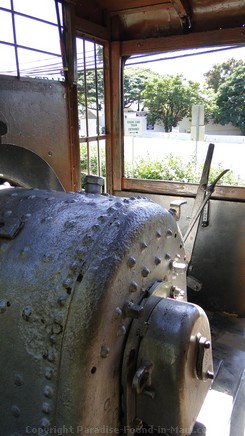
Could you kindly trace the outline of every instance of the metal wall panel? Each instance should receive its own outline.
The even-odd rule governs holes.
[[[66,190],[72,190],[71,177],[71,166],[69,148],[69,136],[67,116],[66,91],[64,83],[55,81],[35,79],[19,79],[7,77],[0,77],[0,120],[7,124],[8,132],[2,138],[2,143],[22,146],[35,152],[49,164],[53,168]]]
[[[245,316],[245,202],[236,202],[216,200],[211,200],[209,212],[209,225],[204,227],[200,224],[191,262],[191,270],[189,274],[202,283],[202,288],[199,292],[189,290],[188,295],[189,300],[197,304],[206,309],[222,312],[234,313],[239,316]],[[183,235],[185,234],[189,223],[194,200],[193,198],[174,197],[165,195],[143,194],[146,197],[150,198],[169,210],[171,200],[184,199],[188,202],[182,206],[181,215],[179,225]],[[128,192],[128,196],[135,195],[139,195],[139,193]],[[122,195],[127,194],[123,191]]]

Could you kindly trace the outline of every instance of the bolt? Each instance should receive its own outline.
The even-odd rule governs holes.
[[[104,345],[102,345],[101,348],[100,353],[100,355],[102,358],[106,358],[109,354],[110,352],[110,348],[108,346]]]
[[[0,300],[0,313],[4,313],[6,311],[7,307],[11,306],[10,305],[10,302],[5,300]]]
[[[120,336],[124,336],[126,333],[126,327],[123,325],[119,325],[117,330],[117,334],[118,338]]]
[[[52,387],[48,385],[47,384],[44,388],[43,392],[45,397],[50,398],[52,398],[54,393]]]
[[[46,429],[49,427],[50,427],[50,423],[49,419],[45,418],[42,418],[40,422],[40,428],[45,430]]]
[[[176,286],[172,286],[170,289],[170,297],[175,299],[179,298],[183,298],[185,295],[185,291],[180,288]]]
[[[154,260],[155,264],[155,265],[159,265],[161,262],[161,258],[156,256]]]
[[[49,403],[45,402],[43,402],[42,407],[42,412],[46,414],[49,414],[50,412],[50,407]]]
[[[121,317],[122,315],[122,309],[121,311],[120,307],[116,307],[116,308],[113,313],[114,320],[115,319],[117,319]]]
[[[129,301],[127,302],[126,302],[123,308],[123,313],[125,317],[133,318],[137,319],[141,317],[143,315],[144,307],[133,303],[134,302]]]
[[[11,408],[12,415],[17,418],[20,416],[20,410],[18,406],[17,405],[13,405]]]
[[[27,322],[28,321],[32,313],[32,308],[31,306],[27,306],[23,309],[22,314],[23,320],[24,318]]]
[[[140,245],[140,246],[143,251],[146,247],[147,249],[147,243],[144,241],[142,241]]]
[[[161,231],[162,230],[157,230],[156,233],[156,237],[159,238],[162,236]]]
[[[143,277],[147,277],[149,275],[150,271],[147,267],[145,267],[143,268],[141,273]]]
[[[127,264],[129,267],[129,268],[133,268],[131,267],[135,266],[136,262],[136,259],[132,256],[131,255],[128,259]]]
[[[136,292],[138,288],[138,284],[134,281],[133,280],[130,284],[129,288],[129,292]]]
[[[17,374],[16,373],[14,383],[16,386],[20,386],[23,385],[24,381],[23,383],[23,379],[21,375]]]

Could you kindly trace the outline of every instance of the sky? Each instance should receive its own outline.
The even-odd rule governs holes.
[[[245,60],[245,45],[244,47],[226,50],[211,52],[204,54],[199,54],[194,56],[180,57],[173,59],[143,63],[142,65],[136,64],[135,67],[140,67],[149,68],[157,73],[175,75],[181,72],[186,79],[196,81],[200,83],[204,83],[204,73],[208,72],[215,64],[222,63],[231,58],[240,59]],[[154,58],[165,58],[169,56],[175,56],[181,53],[179,52],[173,52],[170,54],[155,55]],[[148,57],[140,58],[143,60],[149,60],[152,58]],[[194,50],[189,50],[188,53],[194,54]],[[137,62],[141,60],[137,58]],[[126,64],[129,65],[130,62]]]

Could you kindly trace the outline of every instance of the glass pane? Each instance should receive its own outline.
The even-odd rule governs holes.
[[[11,5],[10,0],[1,0],[0,3],[0,7],[2,8],[11,9]]]
[[[80,136],[97,136],[105,133],[104,102],[104,82],[103,59],[103,46],[86,40],[77,39],[77,54],[78,76],[78,102],[80,125]]]
[[[169,180],[179,182],[198,183],[209,143],[215,144],[209,180],[213,181],[224,169],[231,169],[219,182],[219,184],[245,186],[245,169],[239,156],[242,156],[245,143],[244,90],[245,69],[245,47],[216,47],[204,49],[139,56],[133,57],[127,61],[124,70],[124,146],[125,176],[133,178]]]
[[[17,44],[23,46],[58,54],[60,53],[60,48],[58,28],[55,26],[49,25],[45,23],[39,22],[35,20],[17,16],[15,18],[16,28],[16,32]]]
[[[26,76],[40,78],[47,78],[51,79],[52,78],[58,80],[63,80],[62,71],[62,62],[61,57],[51,56],[44,54],[25,49],[18,49],[18,53],[20,72],[20,76]]]
[[[21,13],[42,19],[50,22],[57,23],[57,19],[56,15],[55,4],[54,0],[43,0],[39,1],[31,0],[14,0],[14,10]]]
[[[0,74],[13,75],[17,75],[16,67],[15,52],[13,47],[4,44],[0,44]]]
[[[12,21],[12,17],[11,13],[5,12],[0,10],[0,41],[8,42],[12,43],[14,42],[13,37]]]

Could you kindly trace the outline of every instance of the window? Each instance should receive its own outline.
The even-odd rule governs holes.
[[[225,185],[245,186],[245,169],[240,157],[244,154],[245,140],[245,64],[244,60],[245,48],[240,46],[232,47],[222,47],[182,51],[151,55],[134,55],[126,60],[124,70],[124,176],[131,179],[135,178],[165,180],[173,182],[198,183],[209,143],[214,143],[215,147],[210,174],[211,182],[226,168],[231,169],[218,183]]]
[[[42,2],[38,2],[31,0],[1,0],[0,5],[0,74],[28,77],[45,78],[63,80],[62,68],[62,61],[60,45],[60,36],[62,33],[62,17],[60,0],[42,0]]]
[[[103,54],[104,50],[103,45],[97,43],[83,38],[77,38],[77,46],[78,92],[79,133],[80,141],[81,164],[82,182],[86,174],[91,174],[105,177],[105,141],[106,137],[105,116],[104,70],[104,65]]]

